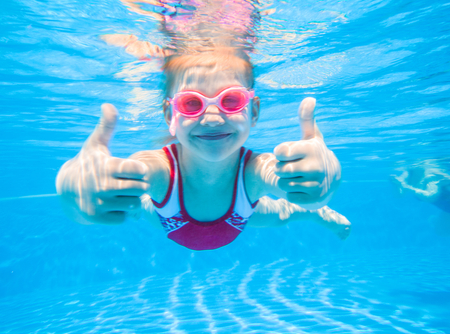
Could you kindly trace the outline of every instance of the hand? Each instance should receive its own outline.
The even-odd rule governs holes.
[[[158,46],[145,41],[139,41],[137,36],[129,34],[106,34],[99,37],[108,44],[120,47],[124,47],[126,52],[131,55],[137,57],[135,58],[146,60],[148,57],[163,58],[172,54],[169,50],[162,48]]]
[[[117,111],[113,105],[105,103],[102,107],[103,115],[95,130],[86,141],[80,152],[76,157],[64,164],[58,174],[56,182],[57,191],[63,201],[65,209],[72,218],[81,223],[119,223],[124,221],[126,213],[134,213],[141,208],[140,196],[148,190],[149,186],[145,179],[149,168],[140,161],[112,157],[108,149],[108,144],[112,136],[117,120]]]
[[[274,172],[279,178],[278,183],[278,187],[286,193],[286,199],[291,202],[300,205],[306,209],[311,210],[316,210],[326,205],[339,184],[341,173],[341,168],[339,162],[332,151],[327,148],[323,140],[323,137],[314,120],[315,98],[306,98],[302,102],[299,108],[299,112],[300,124],[303,135],[302,141],[286,142],[279,145],[274,149],[274,154],[278,162],[275,167]]]

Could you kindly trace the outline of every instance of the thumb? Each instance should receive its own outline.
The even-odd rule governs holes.
[[[310,97],[306,97],[301,103],[298,112],[300,122],[300,126],[303,135],[302,140],[306,140],[314,138],[316,134],[315,122],[314,115],[314,111],[316,103],[316,99]]]
[[[111,104],[106,104],[106,103],[101,106],[102,112],[102,116],[94,131],[91,136],[91,144],[104,146],[108,146],[108,144],[113,135],[113,132],[116,126],[118,113],[116,108]]]

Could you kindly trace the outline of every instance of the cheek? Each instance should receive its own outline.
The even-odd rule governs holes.
[[[241,112],[242,113],[232,114],[228,115],[228,120],[233,123],[237,126],[242,127],[246,127],[250,126],[251,121],[249,115],[248,116],[248,111],[247,109]]]
[[[199,119],[198,117],[196,118],[185,118],[182,116],[180,116],[178,122],[178,126],[179,130],[184,131],[189,130],[194,127],[197,123]]]

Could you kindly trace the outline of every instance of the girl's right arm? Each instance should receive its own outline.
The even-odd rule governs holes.
[[[112,136],[117,120],[117,110],[111,104],[103,104],[102,109],[103,115],[97,127],[86,141],[78,155],[64,164],[57,175],[56,184],[57,192],[62,200],[63,208],[71,219],[83,224],[101,223],[112,224],[124,222],[127,213],[133,213],[141,210],[141,203],[140,196],[148,192],[155,200],[164,195],[169,183],[169,164],[162,150],[146,152],[144,160],[138,153],[128,159],[112,157],[108,149],[108,144]]]

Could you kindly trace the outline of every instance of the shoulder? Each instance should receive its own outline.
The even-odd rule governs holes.
[[[272,153],[262,153],[252,152],[250,157],[246,164],[244,173],[245,177],[245,187],[250,200],[254,202],[260,198],[268,193],[268,185],[273,184],[273,178],[276,177],[273,171],[275,165],[277,161],[275,157]]]
[[[166,154],[163,149],[158,149],[160,150],[152,150],[140,151],[133,154],[128,158],[132,159],[137,160],[144,162],[155,162],[164,164],[164,162],[168,162],[168,159]]]
[[[167,155],[162,148],[159,150],[155,150],[141,151],[134,154],[129,157],[131,159],[137,160],[144,163],[148,166],[149,170],[149,174],[147,176],[147,181],[150,185],[149,193],[152,199],[158,202],[163,200],[167,192],[170,182],[171,168],[171,164]]]

